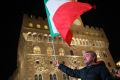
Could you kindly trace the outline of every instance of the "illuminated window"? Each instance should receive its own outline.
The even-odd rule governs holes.
[[[59,54],[60,56],[64,56],[65,51],[63,50],[65,49],[61,48],[59,50]]]
[[[54,50],[50,47],[48,47],[47,50],[47,55],[52,55],[53,51]]]
[[[33,24],[31,22],[27,25],[30,27],[33,27]]]
[[[41,50],[39,46],[34,46],[33,49],[33,53],[36,54],[41,54]]]
[[[119,60],[116,64],[116,65],[120,67],[120,62]]]
[[[44,25],[44,29],[48,29],[48,26],[46,25]]]
[[[39,24],[36,25],[37,28],[41,28],[41,25]]]

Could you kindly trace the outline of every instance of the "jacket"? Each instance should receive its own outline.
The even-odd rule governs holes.
[[[113,80],[111,74],[110,75],[109,71],[105,65],[106,64],[102,61],[103,62],[99,62],[93,65],[84,67],[85,68],[79,69],[72,69],[68,67],[63,64],[60,64],[58,67],[59,69],[68,75],[72,77],[81,78],[81,80]]]

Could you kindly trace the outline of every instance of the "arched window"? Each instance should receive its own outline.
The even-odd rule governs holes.
[[[86,40],[85,43],[86,41],[86,46],[89,46],[89,43],[87,38]]]
[[[63,50],[65,49],[61,48],[59,50],[59,54],[60,56],[64,56],[65,51]]]
[[[97,47],[99,47],[98,41],[96,40],[95,42]]]
[[[32,34],[33,33],[29,32],[27,34],[27,40],[30,41],[32,40]]]
[[[57,80],[56,74],[53,74],[53,80]]]
[[[52,55],[53,51],[54,50],[50,47],[48,47],[47,50],[47,55]]]
[[[83,42],[83,46],[85,46],[85,40],[83,38],[82,44]]]
[[[34,80],[38,80],[38,75],[36,74],[35,73]]]
[[[42,80],[42,76],[43,75],[39,74],[39,80]]]
[[[57,80],[56,74],[50,74],[50,80]]]
[[[73,36],[71,43],[71,45],[76,45],[76,42],[74,37]]]
[[[42,41],[42,33],[39,33],[38,36],[38,41]]]
[[[102,47],[101,41],[99,41],[99,46]]]
[[[46,42],[48,42],[48,34],[44,34],[43,36],[43,40]]]
[[[63,80],[70,80],[68,75],[67,74],[63,74]]]
[[[80,42],[78,38],[76,38],[76,41],[77,45],[80,45]]]
[[[81,39],[79,39],[80,45],[82,45],[82,43]]]
[[[103,47],[105,46],[105,42],[103,41],[101,41],[102,48]]]
[[[103,52],[103,56],[106,57],[107,57],[107,53],[104,51]]]
[[[42,75],[41,74],[37,75],[39,74],[35,74],[34,80],[42,80]]]
[[[96,47],[96,42],[97,41],[93,40],[93,46]]]
[[[35,32],[33,32],[32,37],[33,37],[33,41],[37,41],[37,33]]]
[[[48,42],[52,42],[52,38],[49,34],[48,41]]]
[[[50,76],[50,80],[53,80],[53,77],[51,73]]]
[[[84,39],[81,39],[81,45],[84,46],[85,42],[84,44]]]

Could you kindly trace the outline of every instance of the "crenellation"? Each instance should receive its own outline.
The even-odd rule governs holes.
[[[31,16],[28,16],[26,15],[24,16],[24,21],[23,21],[24,27],[26,27],[26,28],[33,28],[33,29],[48,29],[48,27],[46,25],[48,23],[46,22],[41,17],[36,18],[36,16],[32,15]],[[45,27],[46,26],[46,27]]]

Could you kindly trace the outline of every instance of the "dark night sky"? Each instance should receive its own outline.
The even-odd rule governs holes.
[[[0,71],[0,80],[8,80],[8,77],[12,75],[17,66],[17,60],[16,62],[17,56],[17,49],[19,37],[20,32],[21,28],[22,19],[23,15],[23,13],[31,13],[36,15],[41,16],[44,18],[46,17],[44,7],[43,0],[17,0],[14,2],[10,1],[5,5],[9,6],[4,9],[5,15],[3,12],[3,15],[7,16],[2,19],[4,23],[2,24],[6,27],[2,27],[4,28],[0,30],[5,32],[1,34],[2,39],[1,43],[2,45],[2,49],[3,55],[2,53],[0,60],[1,58],[2,67]],[[117,3],[117,2],[110,0],[89,0],[91,4],[93,4],[95,3],[97,7],[95,8],[97,9],[91,9],[93,10],[89,11],[81,16],[82,19],[84,24],[86,24],[94,26],[102,27],[104,30],[106,34],[110,44],[109,49],[115,61],[116,61],[120,60],[119,53],[120,55],[120,51],[118,45],[120,45],[120,41],[119,36],[120,32],[119,31],[119,22],[118,22],[120,17],[119,12],[120,11],[118,6]],[[80,1],[84,1],[86,0],[82,0]]]

